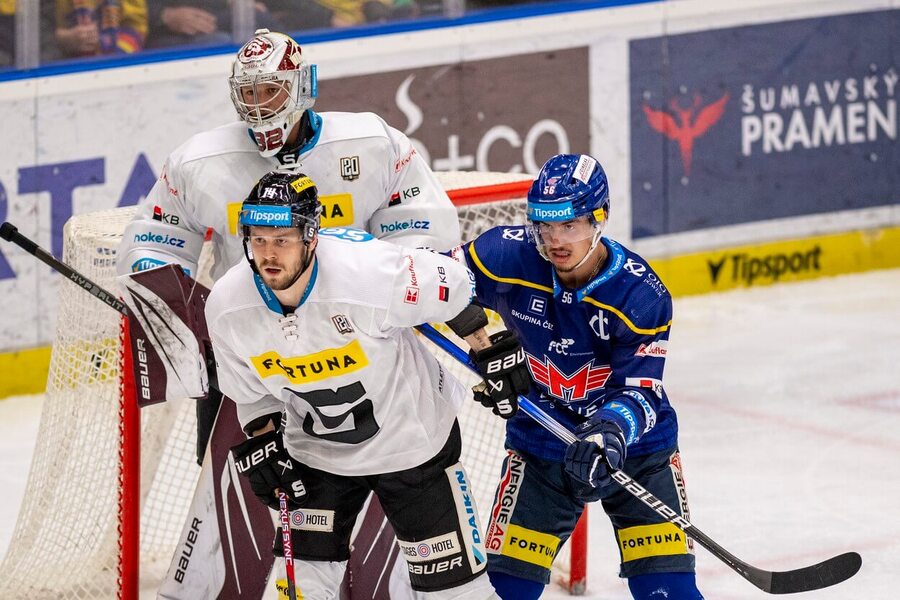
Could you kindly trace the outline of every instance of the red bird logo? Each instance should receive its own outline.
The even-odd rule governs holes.
[[[694,140],[702,135],[723,116],[725,106],[730,98],[727,91],[721,98],[710,104],[701,107],[701,99],[699,94],[695,94],[693,105],[686,109],[682,109],[675,98],[670,100],[669,107],[679,121],[672,115],[662,110],[656,111],[644,103],[643,109],[650,126],[655,130],[678,143],[686,177],[690,175]],[[700,109],[694,119],[694,113]]]

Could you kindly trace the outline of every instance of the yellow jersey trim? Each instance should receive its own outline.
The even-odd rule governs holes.
[[[488,270],[476,253],[474,244],[469,244],[469,253],[478,269],[486,276],[498,282],[513,284],[540,290],[553,294],[553,288],[517,278],[506,278],[497,276]],[[643,328],[639,328],[619,310],[609,305],[600,302],[588,296],[582,300],[612,313],[621,319],[630,329],[636,333],[647,335],[654,335],[668,330],[671,326],[671,320],[663,326],[651,329]]]
[[[478,269],[489,278],[499,282],[513,284],[540,290],[553,294],[553,288],[517,278],[508,278],[500,277],[492,273],[486,268],[477,254],[473,243],[469,245],[469,253]]]
[[[602,309],[606,310],[614,314],[627,325],[628,328],[636,333],[647,335],[654,335],[666,331],[671,327],[672,322],[671,318],[665,325],[655,328],[639,328],[619,310],[612,306],[600,302],[590,296],[586,296],[582,301],[587,302]]]

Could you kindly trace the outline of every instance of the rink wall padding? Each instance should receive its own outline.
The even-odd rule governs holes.
[[[375,111],[410,137],[434,170],[471,170],[534,173],[549,156],[561,152],[590,152],[601,160],[610,180],[612,208],[608,234],[652,260],[676,296],[898,266],[897,229],[900,225],[900,153],[897,142],[897,98],[900,93],[900,0],[732,0],[711,4],[703,0],[679,1],[564,3],[455,20],[440,20],[364,31],[298,36],[308,60],[317,64],[321,83],[316,110]],[[62,227],[71,215],[138,203],[156,180],[166,156],[190,135],[236,119],[226,82],[234,48],[218,53],[140,53],[132,64],[126,59],[0,75],[0,110],[7,116],[0,131],[0,220],[9,221],[56,256],[62,256]],[[15,247],[0,244],[0,397],[42,390],[58,312],[59,276]]]

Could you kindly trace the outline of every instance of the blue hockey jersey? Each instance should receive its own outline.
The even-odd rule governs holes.
[[[507,328],[517,333],[524,349],[534,384],[528,398],[571,429],[602,408],[623,426],[627,439],[632,431],[628,447],[629,456],[646,455],[675,445],[677,436],[677,420],[662,384],[663,372],[672,317],[672,298],[660,279],[642,258],[611,239],[601,238],[609,253],[598,274],[581,289],[568,289],[560,283],[551,264],[540,255],[523,227],[509,226],[492,228],[453,254],[462,254],[476,278],[476,296],[480,304],[499,313]],[[564,461],[565,445],[520,410],[507,424],[507,446],[550,460]]]

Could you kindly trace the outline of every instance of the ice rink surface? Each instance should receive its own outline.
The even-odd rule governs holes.
[[[863,555],[863,568],[854,578],[833,588],[794,597],[821,600],[894,600],[900,597],[900,429],[900,270],[891,270],[676,300],[665,385],[679,415],[682,453],[693,524],[741,559],[765,570],[784,570],[802,567],[852,549]],[[23,492],[40,412],[40,395],[0,400],[0,556],[5,554]],[[627,600],[631,596],[617,576],[617,552],[605,517],[598,506],[592,513],[588,598],[596,600]],[[767,597],[703,549],[697,548],[698,582],[707,600],[748,600]],[[544,597],[558,599],[569,596],[550,587]]]

